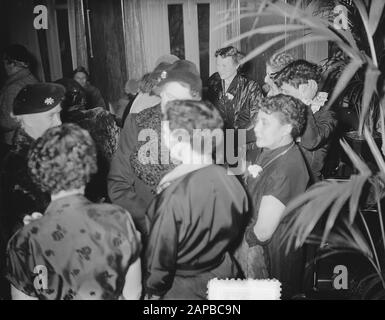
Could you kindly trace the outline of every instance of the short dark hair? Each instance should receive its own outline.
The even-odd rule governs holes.
[[[67,123],[60,126],[49,129],[35,142],[28,155],[28,165],[31,176],[34,182],[44,191],[53,194],[63,191],[80,188],[86,185],[90,180],[91,175],[97,172],[97,166],[96,149],[93,141],[89,133],[85,130],[74,124]]]
[[[320,67],[317,65],[312,63],[305,60],[296,60],[288,65],[280,71],[275,74],[274,75],[273,79],[277,86],[281,87],[283,83],[288,83],[298,89],[299,85],[307,83],[309,80],[313,80],[317,82],[317,85],[321,80],[321,74]]]
[[[232,46],[228,46],[217,50],[215,53],[215,57],[221,56],[222,58],[231,57],[232,57],[233,60],[235,64],[239,64],[242,59],[244,58],[244,54],[242,53],[236,48]]]
[[[81,66],[78,66],[77,68],[73,70],[72,76],[73,78],[76,74],[77,73],[83,73],[85,74],[87,78],[89,78],[89,74],[85,67]]]
[[[223,121],[218,111],[210,102],[206,102],[193,100],[175,100],[167,103],[163,116],[163,120],[169,121],[170,130],[184,129],[188,132],[191,138],[190,143],[194,148],[193,139],[194,130],[198,129],[207,130],[201,134],[212,134],[214,130],[223,128]],[[221,141],[216,141],[217,146]],[[202,149],[195,151],[201,152]]]
[[[291,124],[293,128],[291,134],[294,139],[299,136],[302,132],[306,123],[306,117],[307,107],[303,102],[298,99],[291,96],[282,94],[278,94],[278,95],[265,98],[260,103],[260,110],[268,114],[274,113],[278,113],[280,118],[281,122],[285,124]]]

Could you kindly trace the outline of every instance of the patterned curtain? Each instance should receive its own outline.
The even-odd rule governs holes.
[[[142,2],[139,0],[123,0],[124,24],[125,45],[126,57],[127,73],[129,79],[139,79],[147,69],[147,63],[145,57],[143,26],[141,12]]]

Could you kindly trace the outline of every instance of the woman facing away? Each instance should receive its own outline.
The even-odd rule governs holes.
[[[282,293],[284,298],[288,298],[301,291],[302,267],[302,251],[292,251],[286,257],[285,252],[286,246],[280,244],[280,237],[286,221],[284,210],[290,200],[303,193],[307,187],[309,180],[309,176],[304,159],[296,143],[295,139],[303,129],[306,117],[305,112],[305,105],[300,101],[290,96],[280,94],[273,97],[266,98],[261,104],[254,128],[257,140],[257,147],[262,148],[253,165],[248,168],[247,186],[252,202],[252,211],[251,220],[248,225],[241,245],[236,252],[236,256],[246,277],[256,279],[275,278],[282,282]]]
[[[214,136],[219,133],[220,141],[222,133],[221,128],[223,123],[217,110],[212,106],[199,101],[189,100],[175,100],[167,104],[163,118],[169,125],[162,134],[166,145],[170,150],[171,156],[178,163],[177,167],[164,176],[159,184],[157,195],[148,208],[147,213],[151,225],[145,253],[145,291],[147,298],[158,299],[206,299],[208,281],[213,278],[239,278],[239,270],[230,253],[232,247],[236,246],[238,238],[242,233],[242,228],[248,208],[248,201],[246,192],[236,177],[228,174],[225,168],[212,163],[212,148],[204,148],[202,142],[212,142]],[[203,134],[205,141],[194,139],[196,130]]]
[[[20,229],[9,241],[7,253],[7,278],[11,284],[12,299],[137,299],[141,296],[140,237],[128,212],[118,206],[109,204],[95,204],[83,197],[85,186],[96,169],[96,149],[88,132],[73,124],[65,124],[60,127],[49,129],[42,137],[38,139],[30,151],[28,165],[32,178],[44,190],[51,194],[51,201],[42,218],[34,221]],[[36,272],[40,272],[39,276],[38,281]]]

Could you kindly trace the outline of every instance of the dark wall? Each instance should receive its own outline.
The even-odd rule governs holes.
[[[1,55],[5,47],[9,45],[9,33],[7,19],[7,11],[6,2],[4,1],[0,1],[0,55]],[[2,63],[1,62],[0,69],[0,87],[5,82],[6,76],[4,68]]]
[[[121,0],[110,0],[106,1],[98,0],[88,0],[85,4],[90,11],[91,34],[92,40],[93,58],[89,57],[89,65],[91,77],[91,81],[95,86],[99,88],[104,98],[111,102],[119,99],[122,95],[127,77],[122,16],[121,4]]]

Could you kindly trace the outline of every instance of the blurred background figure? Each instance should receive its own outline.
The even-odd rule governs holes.
[[[89,109],[93,108],[100,107],[107,109],[107,105],[100,92],[99,89],[92,85],[89,81],[89,74],[85,68],[81,66],[78,66],[73,72],[73,79],[79,83],[84,89],[86,93],[87,97],[87,108]]]
[[[107,188],[107,175],[109,171],[111,158],[117,148],[119,139],[120,131],[118,119],[114,114],[101,107],[87,109],[86,92],[75,80],[64,78],[55,82],[65,85],[66,91],[65,97],[62,103],[62,108],[61,117],[63,123],[74,123],[78,125],[89,132],[95,143],[97,151],[97,159],[98,169],[96,173],[92,175],[90,182],[86,186],[85,194],[88,199],[94,202],[101,202],[108,201]]]
[[[13,108],[13,103],[16,96],[25,85],[37,83],[38,81],[31,72],[30,67],[34,60],[32,56],[24,46],[16,44],[8,47],[4,50],[2,58],[3,64],[8,78],[5,83],[0,92],[0,161],[9,149],[12,144],[12,139],[16,129],[17,129],[18,125],[17,121],[10,116]]]
[[[86,131],[73,124],[65,124],[60,127],[50,129],[36,142],[29,153],[28,167],[33,180],[41,189],[50,194],[52,200],[43,216],[22,228],[9,242],[7,254],[7,277],[11,284],[13,299],[52,299],[64,300],[139,299],[141,294],[140,240],[129,213],[118,206],[107,204],[94,204],[84,197],[85,186],[96,169],[96,149],[91,137]],[[32,275],[37,264],[47,267],[47,290],[34,286]]]

